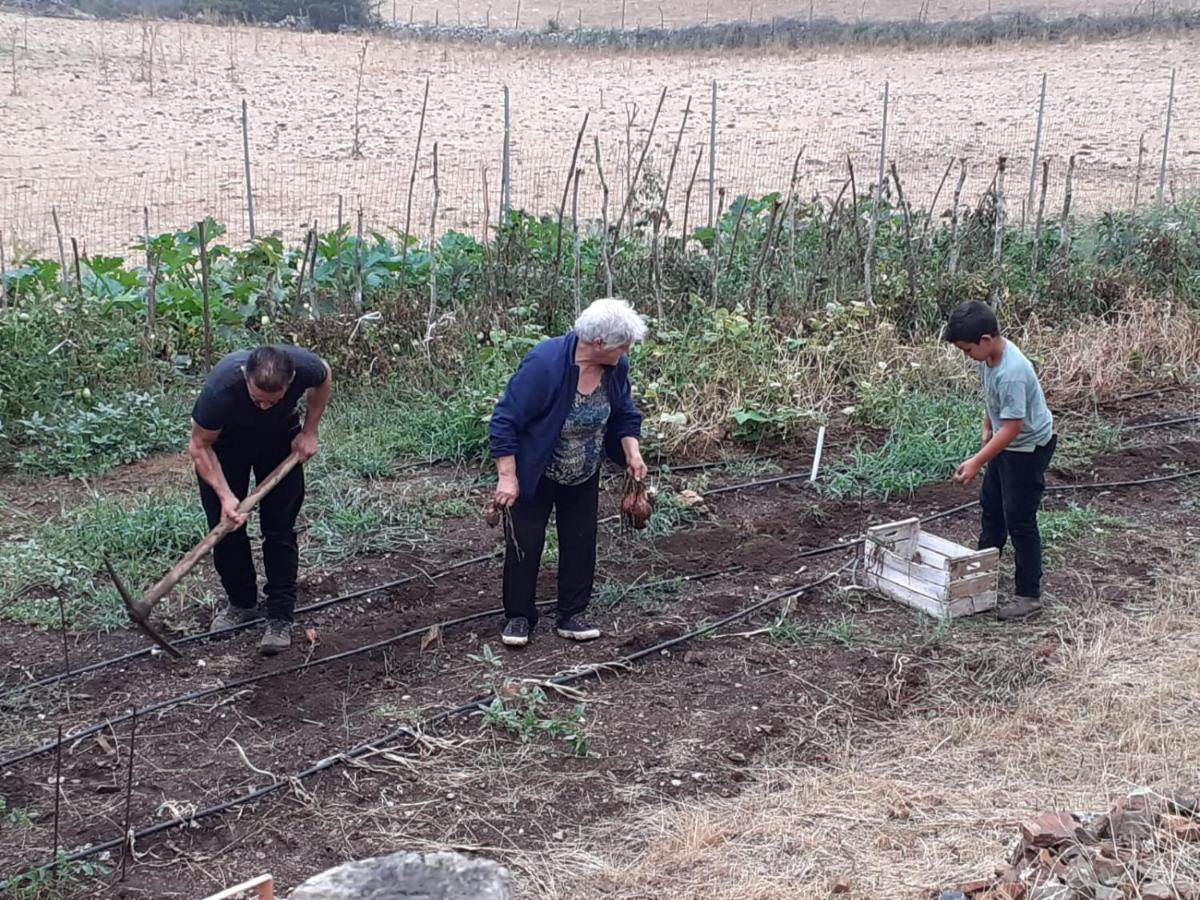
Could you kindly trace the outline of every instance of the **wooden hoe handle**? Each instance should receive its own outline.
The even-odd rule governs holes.
[[[145,614],[160,600],[169,593],[188,572],[222,539],[237,527],[223,519],[158,582],[145,593],[140,604]],[[298,454],[293,452],[270,473],[266,479],[256,485],[255,490],[239,503],[237,509],[239,514],[249,513],[300,461]]]

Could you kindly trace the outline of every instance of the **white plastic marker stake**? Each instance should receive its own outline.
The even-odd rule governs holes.
[[[825,426],[821,426],[819,430],[816,447],[814,453],[812,469],[809,483],[816,482],[821,460],[826,430]]]

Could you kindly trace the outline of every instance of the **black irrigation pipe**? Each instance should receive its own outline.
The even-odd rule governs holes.
[[[423,579],[437,580],[461,568],[490,560],[498,555],[498,550],[453,564],[445,569],[427,576],[422,573],[410,575],[384,583],[353,591],[297,608],[296,613],[309,613],[365,596]],[[148,647],[44,677],[28,683],[14,686],[0,693],[0,701],[32,689],[56,684],[67,679],[104,669],[161,652],[157,647]],[[264,623],[265,619],[261,617],[216,631],[200,632],[173,640],[174,645],[188,644],[216,638],[223,638]]]
[[[220,694],[288,674],[294,674],[387,647],[405,640],[426,634],[433,628],[443,629],[480,620],[502,614],[504,608],[494,608],[451,619],[419,626],[381,640],[327,656],[314,659],[186,693],[152,703],[60,737],[55,741],[21,751],[0,760],[0,767],[6,767],[52,751],[64,744],[72,743],[133,719]],[[707,580],[739,572],[744,567],[737,567],[669,578],[629,586],[629,592],[648,590],[667,585]],[[555,597],[536,601],[537,606],[546,606],[555,602]]]
[[[186,816],[179,816],[122,836],[63,855],[54,862],[27,871],[15,877],[17,881],[32,877],[64,862],[76,862],[122,846],[128,841],[137,842],[169,830],[215,816],[284,789],[344,762],[350,762],[375,752],[380,745],[385,745],[405,737],[418,740],[422,731],[440,723],[480,708],[491,700],[495,694],[490,693],[428,717],[416,727],[402,726],[383,736],[321,760],[305,769]],[[766,607],[829,583],[844,570],[845,566],[815,581],[778,593],[718,620],[613,661],[591,666],[547,680],[547,684],[563,686],[609,669],[626,666],[749,616]]]
[[[1158,422],[1129,425],[1122,426],[1122,430],[1131,431],[1137,431],[1167,427],[1200,421],[1200,415],[1193,415]]]
[[[487,561],[499,555],[499,550],[454,564],[443,570],[428,576],[423,573],[410,575],[384,583],[360,589],[297,608],[296,614],[313,612],[367,595],[401,586],[425,578],[437,580],[461,568]],[[0,692],[0,702],[27,690],[53,685],[73,677],[97,671],[161,652],[155,647],[147,647],[118,656],[14,686]],[[175,646],[226,637],[261,624],[266,620],[262,617],[213,632],[203,631],[171,641]],[[808,476],[802,474],[757,481],[710,490],[701,495],[706,496],[753,488]],[[606,524],[619,519],[618,514],[599,519],[598,524]],[[682,466],[671,471],[682,471]]]

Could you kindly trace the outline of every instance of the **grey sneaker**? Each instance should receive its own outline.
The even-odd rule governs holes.
[[[214,617],[210,625],[210,632],[219,632],[245,624],[258,618],[256,607],[236,607],[227,602]]]
[[[274,655],[289,648],[291,644],[291,635],[292,623],[285,620],[275,619],[268,619],[265,630],[259,645],[260,652],[264,655]]]
[[[528,619],[521,617],[515,617],[507,621],[501,636],[502,643],[507,646],[524,646],[529,643],[530,623]]]
[[[1014,596],[1010,601],[1001,605],[997,610],[997,618],[1004,620],[1018,620],[1035,616],[1041,612],[1043,608],[1042,599],[1019,596]]]
[[[556,633],[561,637],[572,640],[581,641],[586,641],[599,638],[601,634],[600,629],[591,624],[583,614],[577,614],[559,622],[556,627]]]

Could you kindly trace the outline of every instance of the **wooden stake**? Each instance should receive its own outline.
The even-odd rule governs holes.
[[[1044,160],[1042,166],[1042,173],[1040,195],[1038,203],[1035,222],[1034,241],[1031,263],[1031,274],[1036,275],[1038,268],[1041,245],[1042,229],[1048,185],[1049,160]]]
[[[339,308],[345,302],[345,293],[343,277],[342,245],[343,217],[343,195],[338,195],[337,229],[335,233],[335,253],[336,257],[335,270],[336,289]]]
[[[131,802],[135,753],[135,744],[138,718],[136,708],[132,712],[130,737],[127,755],[127,768],[126,791],[121,862],[121,881],[125,881],[127,868],[127,857],[133,853],[133,838],[131,826]]]
[[[1176,71],[1173,67],[1171,75],[1170,89],[1164,134],[1160,172],[1156,200],[1161,205],[1164,195],[1169,147],[1175,95]]]
[[[1140,201],[1140,191],[1145,159],[1147,152],[1147,146],[1145,140],[1145,131],[1139,137],[1138,159],[1136,170],[1134,191],[1131,212],[1136,213],[1139,207]]]
[[[613,278],[609,256],[609,233],[608,218],[609,188],[604,174],[601,156],[600,142],[598,136],[594,136],[595,153],[597,170],[602,190],[601,219],[602,228],[601,245],[601,258],[605,273],[606,297],[613,297]]]
[[[355,276],[356,280],[354,300],[354,307],[356,312],[361,314],[363,310],[363,255],[362,251],[363,235],[363,211],[360,205],[357,212],[357,237],[355,251]]]
[[[1032,215],[1034,209],[1036,176],[1039,166],[1043,130],[1047,83],[1047,75],[1043,74],[1041,84],[1040,97],[1032,162],[1030,174],[1026,208]]]
[[[56,208],[52,206],[52,219],[56,233],[60,260],[60,290],[65,297],[69,292],[69,271],[66,264],[64,241]]]
[[[0,227],[0,310],[7,308],[7,275],[5,255],[4,250],[3,231]]]
[[[682,121],[673,149],[663,193],[660,209],[660,222],[666,219],[668,198],[679,151],[690,113],[692,99],[689,95],[686,103]],[[664,236],[669,234],[669,223]]]
[[[714,310],[719,307],[720,244],[721,222],[723,217],[725,200],[725,188],[718,188],[718,208],[713,235],[712,252],[712,302]]]
[[[995,222],[992,261],[994,270],[993,274],[994,284],[992,294],[992,305],[998,312],[1002,301],[1000,268],[1002,263],[1003,241],[1007,220],[1007,209],[1005,193],[1005,177],[1007,162],[1007,157],[1001,156],[998,161],[994,197]]]
[[[365,61],[370,41],[364,41],[360,49],[358,62],[354,112],[352,143],[352,159],[359,159],[363,157],[360,139],[360,111],[361,91],[365,70]]]
[[[143,208],[148,273],[146,321],[146,350],[147,358],[153,351],[153,347],[156,340],[156,320],[157,316],[156,295],[159,264],[159,253],[151,253],[150,231],[149,226],[148,207]]]
[[[248,109],[246,100],[242,100],[242,121],[244,161],[247,207],[249,231],[251,241],[255,241],[256,237],[250,155],[248,133]]]
[[[558,231],[556,239],[556,248],[554,265],[556,276],[561,259],[562,243],[562,232],[566,205],[571,186],[576,176],[576,170],[579,152],[591,111],[585,113],[584,119],[577,135],[567,179],[560,205],[558,220]]]
[[[631,185],[630,190],[623,205],[616,224],[616,232],[619,236],[623,221],[626,214],[630,209],[633,202],[638,180],[651,144],[667,93],[667,88],[663,87],[651,125],[636,168],[631,179]]]
[[[487,275],[490,301],[494,304],[498,302],[494,254],[490,234],[491,224],[488,180],[486,167],[481,166],[481,175],[483,194],[483,244],[487,269]]]
[[[430,301],[426,334],[424,343],[427,355],[430,354],[434,330],[437,319],[437,279],[436,248],[437,236],[436,225],[440,196],[440,189],[438,175],[438,145],[436,141],[433,146],[433,201],[430,222],[430,244],[429,248],[430,262],[430,270],[429,287]]]
[[[879,216],[882,203],[882,193],[886,170],[886,162],[890,83],[885,81],[883,109],[883,121],[881,133],[879,169],[871,217],[868,224],[867,248],[864,258],[864,283],[866,304],[870,308],[875,308],[872,279]]]
[[[510,166],[511,153],[510,140],[510,93],[507,84],[503,89],[503,132],[501,202],[501,220],[500,224],[502,228],[507,224],[510,207],[510,191],[511,187]]]
[[[1065,265],[1069,260],[1072,239],[1070,218],[1073,195],[1073,185],[1076,162],[1076,157],[1073,153],[1069,159],[1066,177],[1064,201],[1061,220],[1059,253],[1061,263]]]
[[[693,170],[685,194],[685,208],[682,222],[681,247],[686,254],[687,244],[689,233],[688,228],[690,212],[690,205],[692,194],[704,152],[704,148],[702,147],[698,150]]]
[[[954,165],[955,161],[953,157],[948,164],[930,205],[928,215],[925,221],[922,236],[922,242],[927,244],[927,240],[930,230],[931,224],[937,213],[937,203],[946,182]]]
[[[578,200],[579,182],[582,175],[582,169],[577,169],[575,173],[572,200],[572,227],[574,238],[573,246],[574,260],[573,274],[574,278],[576,317],[582,312],[581,269],[581,239],[578,218]]]
[[[781,219],[779,213],[782,205],[779,200],[775,200],[772,205],[771,212],[768,222],[768,228],[751,276],[749,298],[747,304],[747,310],[752,318],[756,310],[756,300],[760,287],[761,273],[772,244],[776,225]]]
[[[204,219],[198,223],[198,238],[201,268],[201,280],[202,308],[204,335],[204,356],[206,368],[212,369],[213,361],[213,354],[209,278],[209,262],[207,248],[207,238]]]
[[[57,597],[60,614],[60,628],[62,639],[62,646],[64,661],[64,675],[69,675],[71,671],[71,667],[69,653],[69,645],[67,627],[67,621],[65,611],[65,603],[60,593]]]
[[[71,237],[71,242],[73,254],[74,270],[77,292],[81,298],[83,295],[83,291],[79,250],[76,237]]]
[[[711,229],[714,224],[714,193],[716,189],[716,146],[717,124],[717,82],[713,80],[711,88],[711,100],[709,146],[708,225]]]
[[[949,275],[953,278],[956,274],[960,250],[960,208],[962,191],[967,175],[966,158],[960,158],[960,173],[957,185],[954,193],[952,215],[952,229],[951,246],[948,265]]]
[[[909,281],[909,300],[915,310],[917,301],[916,290],[917,273],[911,225],[911,213],[904,199],[903,191],[894,160],[890,165],[891,175],[897,190],[897,201],[901,208],[905,232],[906,253]]]
[[[407,281],[407,259],[409,238],[411,233],[411,219],[413,192],[416,180],[421,146],[426,117],[430,83],[427,77],[425,85],[416,144],[410,178],[406,207],[405,227],[402,238],[404,245],[402,249],[402,271],[405,282]],[[361,292],[358,297],[358,307],[361,311]]]

